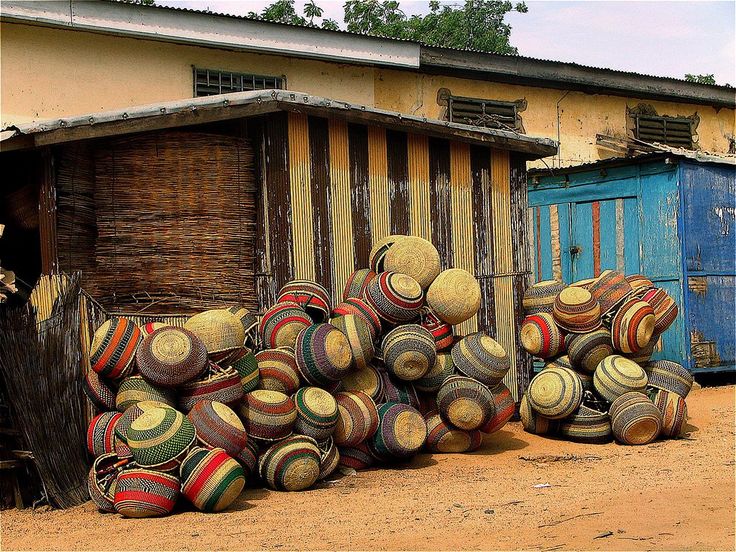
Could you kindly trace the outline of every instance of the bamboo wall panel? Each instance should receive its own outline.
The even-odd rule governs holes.
[[[430,196],[429,158],[428,137],[419,135],[409,134],[407,143],[409,190],[411,208],[410,213],[410,233],[428,240],[432,239],[431,227]]]
[[[470,148],[470,166],[472,182],[472,212],[473,232],[475,241],[474,252],[475,275],[479,282],[481,290],[481,308],[478,314],[479,326],[488,330],[495,338],[496,308],[494,284],[495,252],[496,245],[494,237],[499,233],[496,224],[496,216],[492,199],[490,164],[491,160],[488,149],[474,146]]]
[[[313,228],[315,272],[316,280],[322,283],[328,291],[334,294],[333,259],[332,247],[333,239],[333,227],[331,217],[331,196],[329,165],[330,154],[329,141],[329,131],[327,119],[315,117],[309,117],[309,135]]]
[[[350,181],[352,213],[352,224],[354,255],[354,269],[368,266],[372,241],[371,216],[371,198],[369,186],[368,147],[368,129],[365,125],[349,124],[348,129],[350,168]]]
[[[290,112],[288,134],[290,187],[293,204],[300,207],[292,210],[292,227],[294,252],[299,252],[293,256],[294,270],[294,278],[311,280],[315,279],[313,212],[312,204],[309,137],[307,116]]]
[[[390,130],[386,132],[387,156],[387,165],[389,185],[389,200],[390,226],[391,234],[410,234],[410,205],[408,174],[407,141],[407,134]]]
[[[333,231],[334,241],[334,263],[335,289],[341,291],[347,279],[354,269],[354,260],[352,210],[350,180],[350,164],[347,122],[336,120],[330,120],[329,124],[330,160],[330,177],[331,187]]]
[[[368,130],[368,154],[369,184],[371,203],[371,225],[372,237],[374,241],[378,240],[390,235],[390,211],[388,201],[390,195],[388,178],[386,132],[383,128],[370,126]]]
[[[443,270],[454,266],[454,249],[452,245],[452,225],[451,216],[452,188],[450,184],[450,147],[449,142],[431,137],[428,142],[429,184],[430,197],[429,198],[431,229],[431,241],[440,251],[445,252],[441,259]]]

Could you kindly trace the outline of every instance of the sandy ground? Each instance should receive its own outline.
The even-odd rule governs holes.
[[[688,398],[690,433],[683,439],[657,442],[646,447],[627,447],[614,444],[587,446],[525,434],[518,423],[510,423],[500,432],[488,437],[480,451],[467,455],[422,455],[403,468],[368,470],[307,492],[290,494],[249,488],[228,511],[216,515],[184,511],[163,519],[132,520],[97,513],[91,502],[68,511],[3,511],[1,550],[22,549],[119,550],[292,549],[568,549],[633,550],[666,549],[733,550],[736,546],[734,532],[734,386],[694,390]]]

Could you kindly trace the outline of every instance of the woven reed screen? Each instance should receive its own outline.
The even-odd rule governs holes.
[[[256,194],[252,148],[247,140],[218,135],[181,132],[161,132],[97,143],[92,146],[74,146],[60,151],[57,174],[59,259],[63,270],[82,270],[84,289],[111,312],[184,313],[231,304],[238,304],[256,310],[253,261],[255,236]]]

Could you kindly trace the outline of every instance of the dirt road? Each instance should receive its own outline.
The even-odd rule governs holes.
[[[688,398],[691,430],[686,439],[662,441],[641,448],[610,445],[588,446],[528,435],[514,422],[501,431],[487,438],[481,450],[471,455],[421,455],[403,469],[372,469],[304,493],[285,494],[261,489],[248,489],[230,510],[217,515],[185,511],[163,519],[132,520],[97,513],[91,503],[63,512],[4,511],[1,515],[2,535],[1,549],[149,550],[260,549],[519,549],[559,550],[572,548],[610,550],[677,549],[734,550],[734,386],[694,390]]]

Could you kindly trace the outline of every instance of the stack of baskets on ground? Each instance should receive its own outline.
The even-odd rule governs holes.
[[[374,245],[368,268],[355,271],[347,281],[340,302],[334,305],[326,290],[314,281],[294,280],[280,290],[275,304],[259,317],[237,307],[208,311],[189,318],[182,329],[153,322],[139,328],[124,317],[106,321],[94,335],[85,390],[102,413],[92,420],[88,434],[88,450],[95,458],[89,477],[89,492],[99,509],[134,518],[170,514],[181,495],[203,512],[227,509],[251,478],[277,490],[294,491],[307,489],[336,470],[358,470],[408,459],[420,451],[461,453],[478,449],[485,434],[499,430],[515,412],[510,390],[501,382],[511,365],[505,349],[489,336],[479,332],[462,338],[454,336],[452,327],[473,317],[481,306],[480,285],[470,273],[457,269],[441,270],[440,256],[430,242],[413,236],[391,236]]]
[[[676,320],[678,309],[673,298],[642,275],[626,275],[613,270],[606,270],[598,278],[576,282],[568,286],[558,281],[541,281],[527,290],[524,297],[525,319],[521,329],[521,341],[527,352],[546,361],[544,367],[532,380],[521,401],[520,414],[525,430],[537,434],[550,434],[585,443],[605,443],[614,439],[621,444],[638,445],[650,443],[659,437],[676,437],[682,434],[687,418],[686,397],[694,383],[691,374],[680,364],[666,360],[650,361],[661,334]]]

